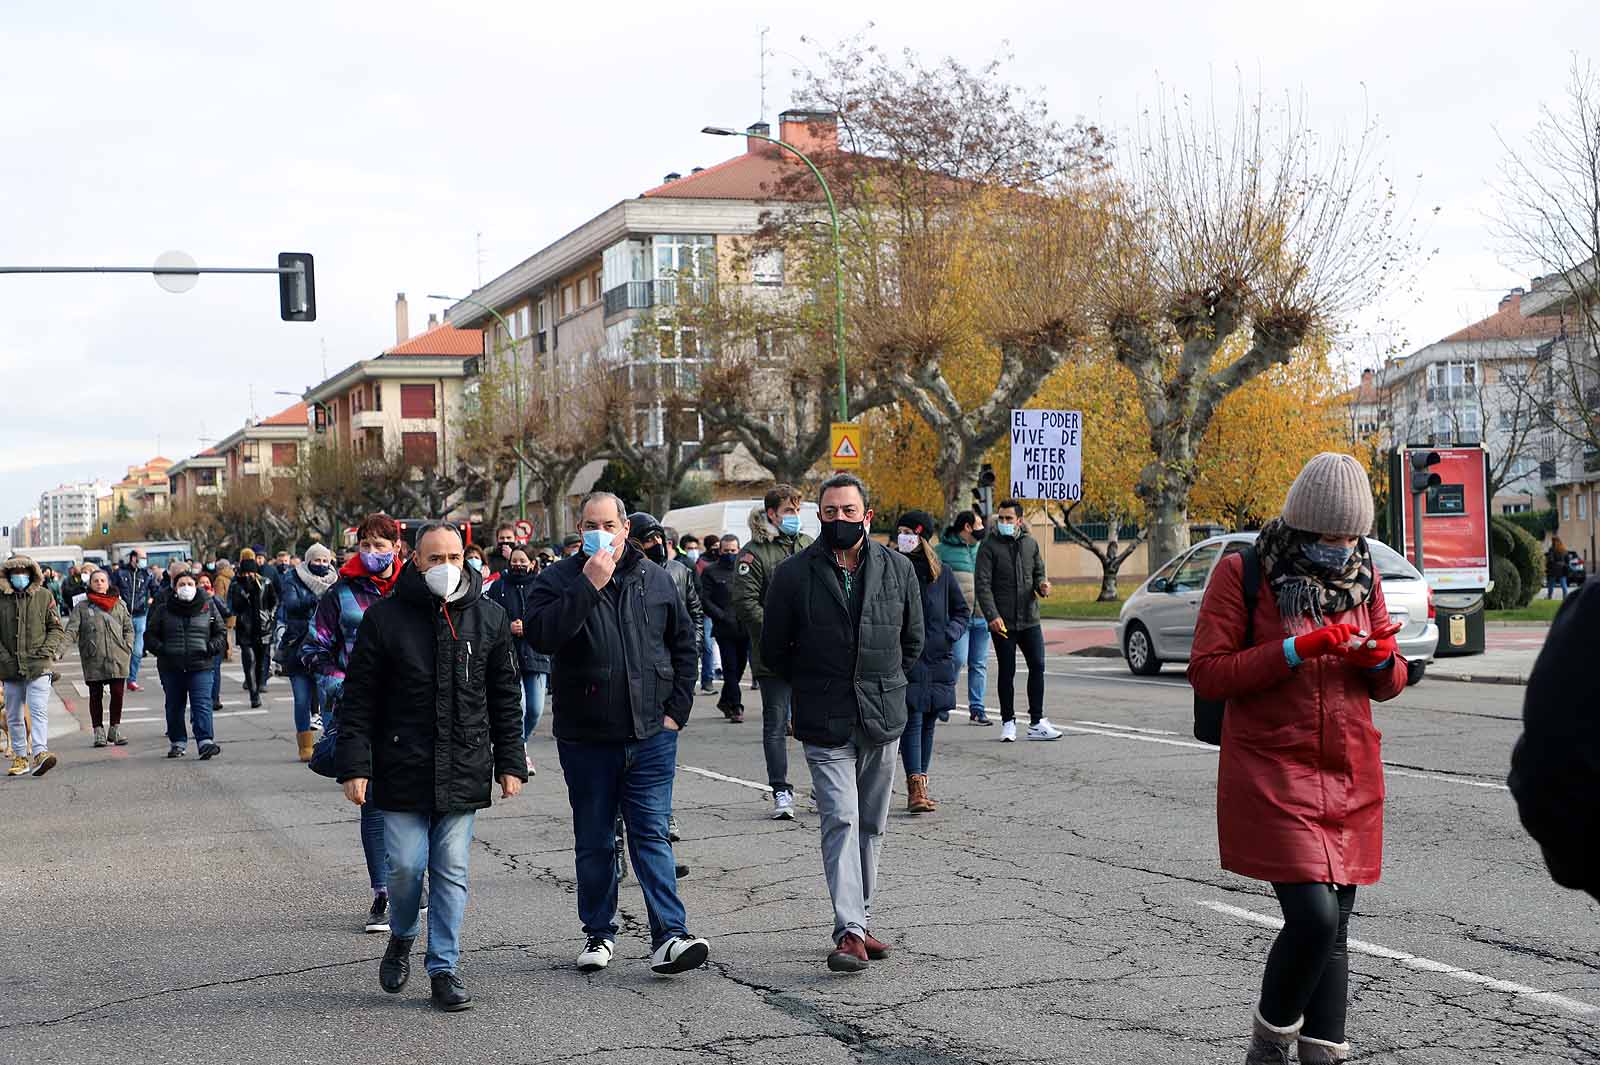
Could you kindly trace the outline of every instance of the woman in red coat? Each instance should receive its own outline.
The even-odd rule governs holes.
[[[1348,454],[1322,453],[1310,460],[1290,488],[1281,517],[1263,527],[1256,546],[1262,577],[1247,645],[1242,554],[1229,555],[1220,563],[1203,599],[1188,676],[1199,698],[1225,701],[1217,798],[1221,865],[1231,872],[1272,883],[1286,922],[1269,954],[1246,1065],[1287,1063],[1297,1039],[1302,1064],[1346,1060],[1347,930],[1357,887],[1380,878],[1384,785],[1379,733],[1372,723],[1371,699],[1389,700],[1405,689],[1406,670],[1396,651],[1379,579],[1364,537],[1373,523],[1373,495],[1363,466]]]

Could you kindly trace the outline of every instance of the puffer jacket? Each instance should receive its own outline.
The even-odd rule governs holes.
[[[301,650],[301,663],[307,672],[326,679],[335,686],[344,679],[346,664],[353,649],[362,618],[369,608],[385,596],[384,588],[365,569],[360,558],[351,558],[339,571],[340,578],[319,601]]]
[[[936,553],[945,569],[949,569],[966,600],[971,613],[978,612],[975,584],[975,561],[979,543],[967,544],[958,533],[946,530],[936,546]]]
[[[315,575],[307,571],[303,579],[297,568],[293,569],[280,581],[277,621],[280,634],[277,638],[275,656],[283,665],[285,674],[304,674],[306,670],[301,660],[301,649],[309,630],[321,596],[315,588]]]
[[[942,565],[938,576],[922,587],[923,620],[925,639],[923,651],[909,674],[907,704],[910,709],[925,713],[949,710],[955,707],[958,670],[954,653],[955,644],[965,638],[972,613],[950,567]]]
[[[803,742],[832,748],[847,745],[859,724],[873,744],[885,744],[901,736],[905,729],[908,676],[922,653],[924,640],[921,584],[906,557],[869,539],[861,548],[861,616],[858,625],[841,587],[836,565],[824,544],[816,543],[776,568],[768,593],[763,630],[763,655],[774,672],[791,684],[795,736]]]
[[[793,537],[783,535],[767,521],[765,508],[758,505],[752,509],[748,521],[750,537],[737,559],[733,607],[738,621],[750,638],[750,662],[753,680],[778,676],[764,662],[761,649],[765,601],[772,577],[779,564],[809,547],[813,538],[803,533]]]
[[[363,617],[347,669],[338,711],[337,776],[341,782],[362,777],[370,781],[369,800],[379,810],[429,814],[463,813],[490,806],[492,780],[502,776],[528,779],[522,729],[522,688],[515,662],[508,617],[500,606],[482,596],[482,575],[468,568],[456,595],[447,602],[432,594],[414,563],[403,566],[391,596],[373,604]]]
[[[1014,537],[1003,538],[991,530],[980,544],[975,556],[975,594],[978,606],[987,622],[1002,617],[1009,632],[1022,631],[1040,626],[1037,588],[1047,577],[1040,546],[1023,525]]]
[[[236,634],[239,642],[259,645],[271,642],[278,608],[278,586],[269,578],[260,574],[244,573],[237,576],[230,586],[228,603],[229,609],[236,619]]]
[[[127,679],[135,635],[132,616],[124,602],[120,598],[109,613],[87,599],[73,609],[66,626],[66,639],[77,643],[85,682]]]
[[[537,574],[530,573],[523,575],[514,574],[509,567],[502,570],[498,578],[489,587],[485,594],[505,610],[510,621],[524,621],[524,637],[513,636],[520,674],[527,675],[542,673],[548,674],[551,670],[550,657],[535,650],[526,638],[526,619],[528,602]]]
[[[193,600],[186,602],[170,593],[151,610],[147,624],[145,643],[146,652],[156,657],[160,669],[184,672],[210,671],[226,645],[226,629],[221,615],[214,607],[211,594],[200,588]]]
[[[0,680],[33,680],[49,672],[65,641],[65,629],[55,597],[44,584],[42,569],[32,558],[16,554],[0,567]],[[10,574],[24,571],[31,576],[31,583],[20,592],[10,586]]]

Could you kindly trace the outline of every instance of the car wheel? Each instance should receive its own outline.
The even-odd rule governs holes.
[[[1144,676],[1154,675],[1160,672],[1162,662],[1156,657],[1150,636],[1146,628],[1138,622],[1134,622],[1129,625],[1124,638],[1124,656],[1130,670],[1134,674]]]
[[[1414,686],[1424,679],[1427,663],[1420,661],[1410,661],[1408,660],[1406,664],[1408,673],[1407,686]]]

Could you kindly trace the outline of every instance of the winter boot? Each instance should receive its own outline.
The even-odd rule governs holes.
[[[1337,1044],[1322,1040],[1301,1036],[1298,1041],[1299,1059],[1301,1065],[1337,1065],[1346,1061],[1350,1053],[1350,1045],[1348,1041]]]
[[[937,808],[937,804],[931,794],[930,784],[928,775],[925,772],[922,776],[922,790],[923,812],[936,812]]]
[[[298,758],[300,762],[310,762],[313,753],[315,732],[308,730],[297,732]]]
[[[121,731],[120,726],[115,724],[110,726],[107,734],[108,742],[114,746],[123,746],[127,745],[128,741]]]
[[[93,730],[93,746],[96,748],[101,748],[108,745],[106,730],[103,726],[96,726]]]
[[[1253,1017],[1253,1027],[1251,1043],[1245,1061],[1245,1065],[1290,1065],[1297,1037],[1303,1024],[1303,1019],[1296,1021],[1291,1027],[1279,1028],[1266,1022],[1257,1009]]]
[[[934,808],[927,795],[927,776],[923,774],[914,774],[907,777],[908,787],[908,811],[912,813],[920,813],[931,812]]]

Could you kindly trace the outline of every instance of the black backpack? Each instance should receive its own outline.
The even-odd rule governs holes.
[[[1245,649],[1253,645],[1253,615],[1259,594],[1261,577],[1259,555],[1253,542],[1240,552],[1243,568],[1242,592],[1246,610]],[[1208,744],[1220,746],[1223,720],[1226,702],[1201,699],[1197,693],[1194,698],[1194,722],[1193,733],[1196,739]]]

